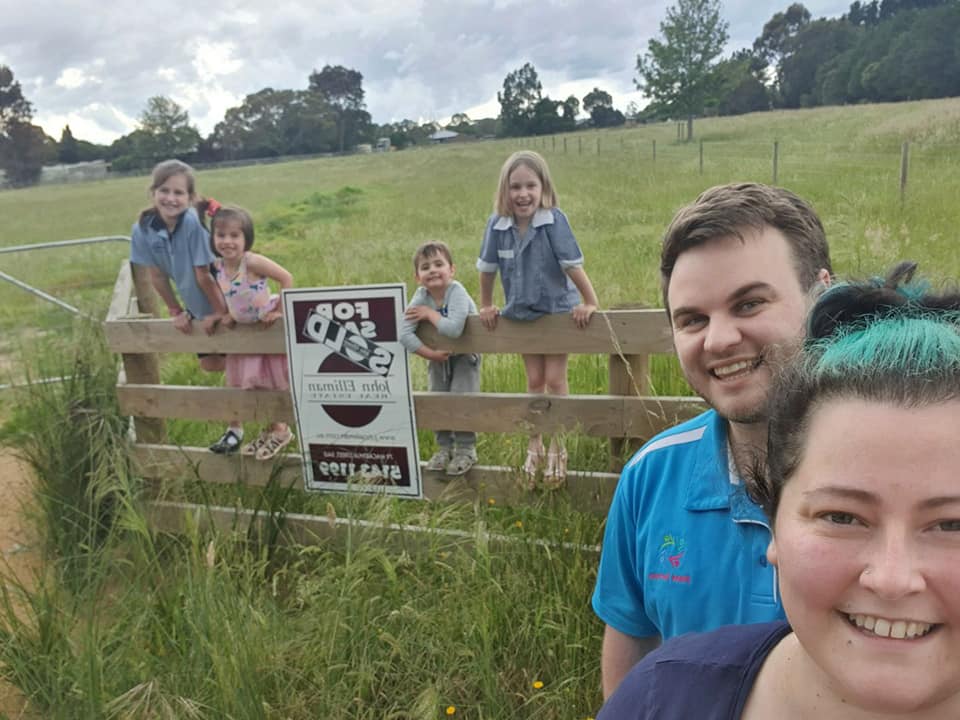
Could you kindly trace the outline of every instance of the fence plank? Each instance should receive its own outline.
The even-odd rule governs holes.
[[[383,523],[355,518],[329,518],[300,514],[286,514],[283,519],[281,540],[302,545],[315,545],[352,534],[356,542],[372,536],[380,543],[386,542],[384,536],[389,536],[389,546],[397,553],[403,551],[417,553],[432,549],[459,547],[472,548],[478,541],[494,552],[503,552],[522,544],[542,547],[549,557],[558,550],[570,550],[600,554],[600,547],[562,542],[552,542],[543,539],[486,532]],[[208,529],[211,525],[223,532],[236,531],[246,533],[252,527],[254,536],[268,534],[270,518],[262,513],[225,507],[198,506],[186,503],[154,502],[147,506],[147,521],[152,528],[163,532],[182,534],[192,527]]]
[[[274,469],[274,463],[260,462],[237,455],[229,456],[217,455],[201,448],[154,444],[135,444],[131,455],[142,477],[161,480],[198,477],[208,482],[227,484],[239,482],[251,486],[261,487],[267,484]],[[540,492],[532,492],[521,487],[522,470],[518,467],[476,465],[464,477],[448,478],[442,473],[426,471],[421,463],[424,496],[426,500],[446,502],[477,502],[510,505],[521,504]],[[604,516],[607,510],[618,480],[618,474],[569,471],[564,493],[578,509]],[[277,480],[285,487],[292,486],[299,490],[304,489],[299,455],[289,453],[277,460]]]
[[[446,429],[494,432],[550,433],[564,431],[603,437],[647,437],[703,411],[702,400],[694,397],[636,397],[599,395],[531,396],[526,394],[486,393],[461,394],[416,392],[414,399],[419,428],[434,430]],[[294,421],[291,399],[288,392],[153,384],[128,384],[117,388],[119,404],[123,413],[139,417],[162,418],[188,418],[211,421],[239,420],[257,422]]]
[[[501,318],[495,331],[485,331],[477,317],[469,317],[462,337],[454,339],[442,337],[427,323],[421,324],[419,335],[429,346],[454,352],[501,353],[591,353],[610,354],[618,346],[624,354],[672,353],[672,342],[664,312],[659,309],[611,310],[596,313],[586,329],[577,329],[569,315],[547,315],[533,322],[516,322]],[[107,320],[105,331],[110,350],[121,353],[164,352],[248,353],[252,350],[263,353],[285,353],[283,329],[279,324],[269,328],[257,326],[239,326],[231,330],[218,329],[216,334],[209,337],[198,331],[188,336],[175,330],[169,320]]]

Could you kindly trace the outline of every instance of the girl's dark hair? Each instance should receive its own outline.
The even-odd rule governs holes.
[[[254,242],[254,227],[252,218],[248,211],[238,206],[226,205],[221,205],[214,200],[205,197],[195,205],[202,222],[206,228],[206,220],[209,219],[210,246],[212,251],[216,256],[220,257],[220,253],[216,250],[214,236],[217,224],[227,222],[238,222],[243,233],[245,242],[244,248],[246,252],[252,249]]]
[[[886,278],[876,278],[868,282],[839,284],[827,290],[817,301],[808,319],[808,335],[798,356],[778,377],[770,400],[766,467],[753,473],[752,494],[774,523],[782,491],[803,458],[811,417],[818,407],[829,401],[844,398],[886,403],[904,407],[920,407],[960,399],[960,292],[930,293],[928,283],[913,280],[916,263],[906,262],[897,265]]]
[[[159,163],[154,167],[151,176],[151,183],[147,191],[152,193],[173,176],[182,175],[186,178],[189,200],[192,202],[196,196],[196,183],[194,171],[190,165],[179,160],[171,159]],[[152,204],[140,212],[138,221],[141,225],[145,224],[147,217],[156,212],[156,207]]]

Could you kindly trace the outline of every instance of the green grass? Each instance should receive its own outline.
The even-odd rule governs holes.
[[[268,539],[193,531],[177,538],[150,533],[139,509],[137,480],[126,465],[123,420],[117,417],[113,388],[117,368],[95,335],[86,334],[69,315],[6,285],[0,288],[0,380],[69,374],[71,382],[0,394],[6,424],[2,440],[17,443],[41,476],[37,500],[48,560],[32,588],[9,581],[0,608],[0,667],[49,718],[436,718],[452,705],[458,718],[586,718],[598,708],[600,624],[589,608],[601,530],[599,519],[578,514],[561,496],[539,498],[528,507],[407,502],[202,485],[187,477],[170,495],[283,512],[299,511],[467,530],[477,542],[464,546],[438,533],[417,553],[408,533],[371,537],[356,529],[346,539],[309,549],[279,548]],[[582,134],[553,138],[494,142],[199,172],[200,192],[250,208],[257,222],[257,248],[291,270],[299,287],[404,281],[412,285],[411,252],[425,239],[442,239],[452,246],[460,280],[476,295],[478,286],[474,264],[500,165],[510,151],[527,145],[547,155],[564,208],[585,251],[587,269],[605,307],[658,303],[657,266],[660,236],[676,209],[708,186],[729,181],[771,179],[773,142],[779,143],[779,181],[813,202],[825,222],[838,275],[878,274],[901,257],[920,261],[923,273],[948,281],[960,277],[960,253],[953,233],[960,215],[960,100],[833,108],[697,121],[696,131],[704,143],[703,174],[699,168],[699,143],[678,144],[673,123]],[[147,177],[0,192],[0,247],[127,232],[146,201]],[[0,255],[0,268],[102,318],[126,246],[121,245]],[[520,393],[525,379],[517,357],[486,357],[483,390]],[[574,393],[605,392],[606,357],[571,357],[570,385]],[[524,443],[520,435],[480,437],[483,462],[520,464]],[[199,371],[191,355],[165,357],[162,381],[179,384],[220,383]],[[655,357],[651,362],[652,386],[660,394],[687,393],[672,357]],[[571,467],[606,468],[606,443],[573,435]],[[172,440],[189,445],[206,445],[220,432],[212,423],[169,422]],[[900,147],[912,143],[906,202],[899,195]],[[412,361],[415,387],[426,387],[425,362]],[[502,533],[514,542],[488,544],[484,532]],[[433,449],[431,433],[420,433],[424,455]]]

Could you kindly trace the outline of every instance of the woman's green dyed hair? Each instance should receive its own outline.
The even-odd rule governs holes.
[[[766,467],[754,491],[772,522],[775,518],[782,489],[798,466],[804,452],[811,415],[825,402],[841,398],[866,400],[906,407],[920,407],[960,399],[960,292],[933,294],[927,282],[913,280],[916,263],[900,263],[885,279],[877,278],[864,283],[843,283],[830,288],[818,299],[809,316],[806,342],[795,360],[783,372],[776,382],[770,405]]]

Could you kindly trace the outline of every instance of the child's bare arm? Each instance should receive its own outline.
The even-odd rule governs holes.
[[[283,289],[293,288],[293,279],[291,273],[277,263],[261,255],[254,253],[247,253],[247,271],[273,280]],[[283,316],[282,306],[278,306],[275,310],[270,311],[263,316],[261,323],[269,327]]]
[[[592,315],[597,309],[599,302],[591,282],[581,265],[567,270],[568,275],[580,294],[583,302],[575,307],[572,311],[573,318],[577,327],[582,328],[586,327]]]
[[[174,327],[185,334],[190,334],[192,330],[191,315],[181,305],[174,292],[167,275],[158,266],[147,266],[150,274],[151,283],[158,294],[166,305],[173,320]]]
[[[287,270],[277,263],[261,255],[252,252],[247,255],[247,270],[254,273],[262,277],[266,277],[273,280],[283,289],[288,289],[293,287],[293,279],[291,274]]]
[[[480,272],[480,284],[481,306],[479,310],[480,319],[485,328],[489,330],[495,329],[497,323],[498,309],[493,304],[493,291],[496,277],[496,273]]]

